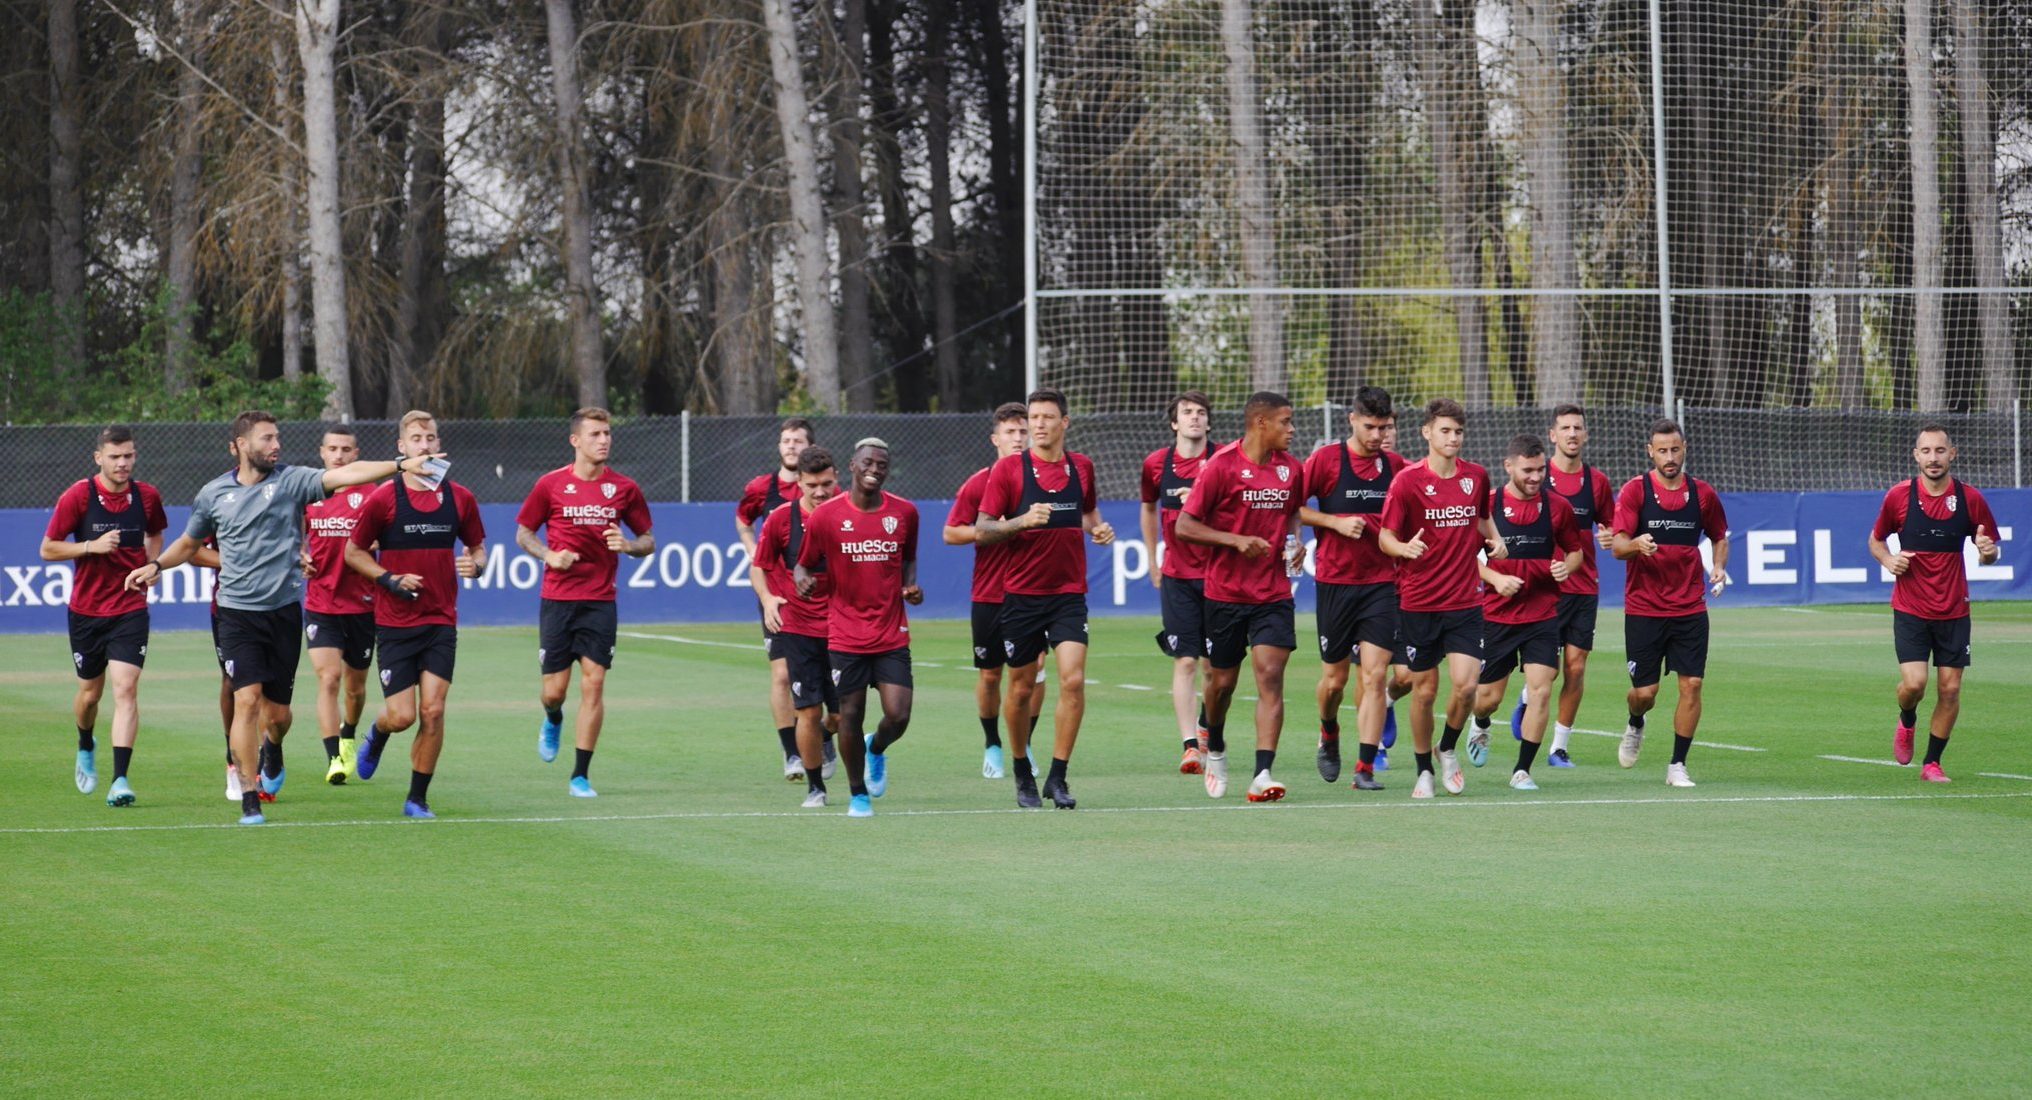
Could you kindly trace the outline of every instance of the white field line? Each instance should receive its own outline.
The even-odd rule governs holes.
[[[1833,755],[1820,755],[1816,758],[1824,760],[1893,767],[1902,767],[1894,760],[1856,757],[1843,755]]]
[[[1715,749],[1727,751],[1760,752],[1768,751],[1762,748],[1700,740],[1695,740],[1695,747],[1703,749]],[[1572,732],[1590,735],[1616,738],[1620,739],[1623,735],[1620,731],[1612,731],[1575,727]]]
[[[1148,692],[1156,690],[1150,686],[1135,684],[1130,684],[1124,683],[1116,686],[1124,690],[1143,692]]]
[[[697,639],[673,635],[656,634],[628,631],[618,631],[619,636],[639,639],[665,641],[675,643],[761,652],[766,652],[766,647],[761,644],[728,642]]]
[[[2032,775],[2026,775],[2007,773],[1980,772],[1979,775],[1983,777],[2006,779],[2025,781],[2032,781]]]

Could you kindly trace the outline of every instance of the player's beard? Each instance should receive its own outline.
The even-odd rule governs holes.
[[[248,453],[247,458],[248,463],[255,472],[265,475],[272,472],[277,464],[277,458],[253,453]]]
[[[1659,473],[1668,480],[1673,479],[1677,479],[1680,475],[1682,468],[1680,464],[1675,463],[1666,465],[1659,467]]]

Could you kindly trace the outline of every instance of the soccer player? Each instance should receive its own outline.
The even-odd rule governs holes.
[[[849,817],[872,816],[872,797],[882,797],[887,787],[886,754],[908,729],[913,699],[913,680],[905,604],[921,604],[924,595],[916,580],[918,512],[910,502],[884,491],[891,456],[887,443],[871,436],[857,443],[849,463],[849,492],[824,503],[812,513],[794,573],[798,593],[808,597],[817,589],[816,571],[822,568],[830,585],[827,643],[830,668],[841,711],[841,738],[851,791]],[[876,686],[884,715],[873,734],[863,734],[867,687]]]
[[[595,798],[588,771],[604,722],[604,679],[614,660],[618,623],[616,607],[618,556],[645,557],[657,548],[647,502],[637,483],[608,466],[612,443],[611,415],[603,408],[587,407],[572,413],[567,440],[574,451],[574,462],[540,477],[517,514],[516,546],[544,562],[539,634],[540,705],[544,713],[537,749],[542,761],[553,762],[559,751],[564,705],[575,663],[579,671],[581,700],[575,730],[575,761],[567,789],[573,797]],[[621,533],[624,523],[633,537]]]
[[[294,682],[301,655],[303,577],[300,558],[304,509],[332,492],[390,477],[401,467],[398,462],[358,462],[332,469],[280,465],[280,432],[274,416],[258,409],[238,414],[231,428],[238,468],[207,483],[197,495],[183,534],[157,557],[128,574],[127,586],[138,589],[156,583],[164,571],[192,559],[208,536],[216,538],[219,557],[217,644],[234,689],[233,755],[242,773],[242,824],[262,824],[261,794],[277,795],[285,779],[282,742],[291,725]]]
[[[1065,775],[1084,715],[1085,667],[1088,647],[1087,574],[1083,532],[1097,545],[1109,545],[1114,539],[1113,527],[1100,518],[1094,466],[1086,455],[1066,451],[1069,405],[1063,392],[1040,388],[1027,396],[1030,444],[1022,453],[1002,458],[992,467],[975,524],[977,546],[1012,542],[1000,634],[1013,679],[1004,710],[1014,755],[1018,807],[1038,808],[1042,803],[1028,755],[1029,723],[1018,721],[1029,712],[1032,694],[1041,689],[1035,678],[1048,646],[1055,654],[1061,689],[1055,712],[1053,758],[1043,791],[1058,809],[1076,808]]]
[[[1203,393],[1189,391],[1174,398],[1166,414],[1174,441],[1145,457],[1141,477],[1141,527],[1145,545],[1152,556],[1151,581],[1161,592],[1162,628],[1155,638],[1161,651],[1173,660],[1172,701],[1183,753],[1179,768],[1181,774],[1201,774],[1203,766],[1203,716],[1198,710],[1196,676],[1206,664],[1204,619],[1205,607],[1204,580],[1209,547],[1177,538],[1175,526],[1207,456],[1212,401]]]
[[[356,727],[365,705],[367,672],[372,660],[375,632],[373,609],[374,585],[345,565],[345,550],[369,491],[362,485],[311,504],[304,510],[307,535],[301,559],[306,579],[303,629],[310,660],[318,680],[317,716],[327,760],[326,782],[343,786],[353,769],[357,746]],[[340,469],[359,460],[359,448],[353,428],[342,425],[328,428],[321,439],[320,457],[326,470]]]
[[[1281,393],[1257,392],[1244,407],[1244,434],[1238,446],[1221,450],[1204,464],[1177,522],[1178,537],[1210,547],[1205,574],[1206,618],[1205,644],[1210,666],[1205,690],[1208,748],[1204,762],[1204,784],[1209,797],[1223,798],[1227,784],[1225,721],[1244,656],[1250,658],[1257,687],[1255,761],[1247,797],[1249,802],[1278,802],[1287,791],[1271,774],[1283,722],[1285,669],[1296,642],[1291,578],[1303,569],[1304,551],[1296,537],[1304,490],[1304,469],[1288,450],[1293,434],[1292,405]]]
[[[1485,585],[1482,608],[1485,623],[1484,658],[1473,708],[1476,733],[1486,746],[1491,716],[1504,699],[1512,671],[1523,668],[1527,705],[1522,724],[1518,761],[1509,784],[1516,790],[1537,790],[1529,772],[1543,739],[1559,652],[1559,585],[1579,569],[1586,543],[1569,504],[1560,494],[1543,492],[1548,464],[1544,443],[1533,435],[1519,434],[1510,441],[1504,465],[1508,483],[1496,491],[1488,512],[1506,548],[1505,556],[1482,565],[1479,573]]]
[[[1300,508],[1301,522],[1317,529],[1314,564],[1317,593],[1317,628],[1322,673],[1316,692],[1321,729],[1317,758],[1320,777],[1330,784],[1338,780],[1342,767],[1339,714],[1354,662],[1360,665],[1357,702],[1359,754],[1352,787],[1361,790],[1382,790],[1374,774],[1389,704],[1386,693],[1398,627],[1398,598],[1395,583],[1396,561],[1381,552],[1376,523],[1391,483],[1406,464],[1402,457],[1383,449],[1384,432],[1395,416],[1389,394],[1376,386],[1360,387],[1348,415],[1349,439],[1319,448],[1306,462],[1304,496],[1320,506]]]
[[[807,447],[799,457],[798,472],[803,495],[794,503],[779,505],[764,521],[757,534],[757,556],[751,561],[750,580],[761,606],[764,626],[775,635],[775,649],[788,668],[797,720],[796,735],[807,792],[804,808],[827,806],[822,736],[824,710],[838,708],[838,695],[831,676],[828,648],[829,578],[821,573],[809,593],[800,596],[795,580],[795,566],[806,542],[812,512],[839,492],[834,459],[823,447]]]
[[[977,543],[974,524],[992,465],[973,474],[960,488],[941,534],[946,545],[975,545],[971,588],[973,660],[977,673],[975,699],[985,743],[982,774],[987,779],[1005,778],[1004,751],[998,728],[1002,702],[1002,686],[1007,660],[1000,633],[1000,622],[1011,543],[983,546]],[[995,409],[990,440],[999,459],[1021,453],[1028,445],[1028,414],[1024,404],[1009,401]],[[1028,729],[1033,731],[1047,693],[1041,689],[1031,693],[1027,715]]]
[[[108,806],[125,808],[136,801],[127,776],[138,732],[138,684],[146,658],[150,621],[146,593],[125,586],[126,576],[158,553],[167,520],[158,490],[132,477],[138,450],[131,428],[115,424],[99,431],[93,452],[97,473],[70,486],[58,499],[39,547],[42,560],[76,562],[67,611],[70,647],[79,684],[73,706],[77,739],[74,778],[79,793],[92,794],[97,786],[95,724],[109,679],[113,690],[114,779],[107,798]]]
[[[1685,762],[1699,724],[1709,633],[1705,596],[1720,596],[1729,580],[1725,572],[1729,548],[1726,516],[1720,499],[1710,485],[1684,474],[1688,448],[1683,429],[1673,420],[1659,419],[1650,427],[1647,450],[1654,469],[1626,483],[1618,494],[1612,553],[1626,564],[1625,626],[1627,663],[1633,686],[1627,697],[1629,718],[1619,749],[1619,765],[1634,768],[1643,742],[1645,715],[1654,707],[1660,688],[1661,668],[1677,674],[1679,693],[1674,722],[1674,747],[1665,778],[1668,786],[1693,788]],[[1699,542],[1704,534],[1712,543],[1712,566],[1704,582]]]
[[[377,487],[365,503],[346,554],[349,567],[368,577],[386,593],[375,604],[383,709],[370,725],[355,762],[358,776],[371,780],[392,735],[419,724],[411,751],[412,775],[403,810],[404,817],[433,819],[427,794],[442,748],[445,730],[445,708],[454,673],[457,647],[456,606],[460,578],[478,578],[485,568],[484,529],[475,498],[468,489],[444,479],[433,485],[421,461],[439,450],[439,434],[433,414],[414,409],[401,417],[398,433],[402,478]]]
[[[784,503],[796,502],[801,496],[797,466],[799,455],[815,441],[812,423],[803,417],[790,417],[779,426],[778,446],[779,464],[774,472],[760,475],[748,482],[736,509],[736,532],[752,563],[756,545],[755,529],[765,516]],[[795,710],[792,704],[787,662],[777,654],[772,633],[765,628],[763,638],[770,662],[771,676],[770,703],[784,761],[784,778],[792,783],[805,779],[795,737]],[[829,761],[834,750],[829,742],[826,747]]]
[[[1569,752],[1569,741],[1584,691],[1586,668],[1594,642],[1599,596],[1599,575],[1595,546],[1584,547],[1581,567],[1560,582],[1557,619],[1562,661],[1561,682],[1548,765],[1557,768],[1574,767]],[[1553,446],[1547,477],[1550,490],[1567,501],[1584,536],[1605,550],[1613,545],[1614,489],[1605,473],[1588,465],[1582,456],[1589,438],[1585,412],[1579,405],[1565,404],[1556,407],[1549,437]],[[1526,702],[1521,697],[1512,714],[1512,735],[1521,739]]]
[[[1869,538],[1870,553],[1895,577],[1892,599],[1895,650],[1900,674],[1897,696],[1899,715],[1894,735],[1894,757],[1899,765],[1908,765],[1913,757],[1917,709],[1925,695],[1928,660],[1936,666],[1938,687],[1921,775],[1926,782],[1950,782],[1939,762],[1958,718],[1961,683],[1971,657],[1971,618],[1963,545],[1972,540],[1981,564],[1993,564],[2000,556],[1995,518],[1981,493],[1950,475],[1957,452],[1945,426],[1930,423],[1920,430],[1912,453],[1920,475],[1890,488]],[[1899,539],[1898,551],[1891,551],[1886,540],[1895,532]]]
[[[1458,457],[1465,438],[1465,412],[1458,401],[1441,397],[1426,404],[1422,432],[1429,448],[1426,458],[1401,470],[1386,493],[1379,540],[1383,553],[1401,560],[1397,574],[1400,599],[1399,631],[1411,683],[1413,741],[1418,771],[1412,798],[1433,798],[1433,706],[1437,697],[1439,663],[1447,662],[1451,689],[1439,752],[1441,780],[1449,794],[1461,794],[1465,784],[1455,751],[1463,728],[1467,725],[1481,664],[1484,623],[1481,611],[1478,553],[1485,547],[1492,560],[1503,557],[1506,549],[1489,517],[1490,487],[1486,469]]]

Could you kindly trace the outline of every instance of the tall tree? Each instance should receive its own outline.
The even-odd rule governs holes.
[[[1273,212],[1269,162],[1256,69],[1253,8],[1250,0],[1221,0],[1221,38],[1226,61],[1226,92],[1243,276],[1249,288],[1277,288],[1279,283],[1276,255],[1277,226]],[[1257,293],[1250,296],[1251,387],[1280,392],[1288,389],[1281,298],[1273,294]]]
[[[1559,40],[1563,5],[1557,0],[1516,0],[1518,88],[1522,148],[1530,182],[1531,212],[1531,285],[1538,291],[1577,288],[1580,280],[1575,244],[1568,150],[1566,93],[1560,69]],[[1577,401],[1583,396],[1579,349],[1579,302],[1573,295],[1537,296],[1532,302],[1532,360],[1536,367],[1537,397],[1542,404]]]
[[[1951,0],[1955,30],[1955,86],[1960,118],[1961,160],[1968,201],[1971,248],[1976,286],[1994,289],[2008,285],[2004,256],[1999,197],[1995,166],[1997,152],[1992,101],[1985,56],[1986,37],[1982,9],[1976,0]],[[1987,408],[1996,411],[2008,409],[2016,399],[2009,299],[2000,294],[1986,293],[1977,297],[1976,307],[1981,344]]]
[[[1940,289],[1944,270],[1938,149],[1939,121],[1937,88],[1933,59],[1933,0],[1904,0],[1903,50],[1907,88],[1909,161],[1911,185],[1914,316],[1913,327],[1920,409],[1941,409],[1945,396],[1946,347]]]
[[[789,0],[761,0],[773,78],[775,103],[789,184],[793,250],[796,259],[798,296],[804,332],[803,343],[807,391],[824,410],[839,410],[843,405],[835,320],[831,298],[826,226],[817,168],[817,157],[802,69],[798,35]]]
[[[1469,0],[1435,0],[1435,4],[1412,3],[1415,25],[1419,33],[1419,71],[1424,118],[1431,145],[1441,222],[1443,256],[1453,288],[1461,292],[1482,287],[1481,229],[1478,225],[1472,131],[1481,117],[1479,69],[1474,32],[1474,4]],[[1486,407],[1491,399],[1485,300],[1463,295],[1452,299],[1464,398],[1470,407]]]
[[[926,142],[929,163],[932,236],[928,257],[927,272],[934,317],[933,346],[938,407],[943,411],[956,411],[960,406],[961,380],[954,261],[957,249],[952,210],[951,161],[951,19],[946,4],[935,2],[928,6],[925,58]]]
[[[51,295],[62,330],[58,342],[61,368],[68,377],[82,374],[86,364],[86,261],[84,217],[85,204],[82,177],[83,143],[83,116],[77,0],[50,0],[48,14],[50,121],[51,136],[48,186],[50,195],[49,266]]]
[[[303,106],[307,178],[306,231],[312,279],[314,341],[318,373],[327,386],[325,418],[347,422],[354,416],[349,348],[349,321],[341,217],[336,65],[340,0],[296,0],[293,6],[297,40],[304,81]]]
[[[1857,90],[1850,86],[1855,62],[1847,0],[1821,0],[1820,37],[1822,136],[1826,144],[1821,175],[1826,207],[1823,241],[1833,286],[1844,289],[1855,288],[1860,280],[1861,235],[1858,229],[1857,176],[1863,160]],[[1834,404],[1845,409],[1860,406],[1863,397],[1862,300],[1849,292],[1834,297]]]
[[[871,378],[875,348],[870,305],[870,265],[862,155],[863,135],[864,74],[866,66],[867,0],[840,0],[840,15],[835,29],[839,58],[835,77],[832,137],[834,190],[837,204],[834,222],[839,244],[840,338],[839,368],[846,406],[859,412],[876,409],[878,394]]]
[[[281,154],[279,207],[282,219],[281,235],[283,242],[281,257],[282,281],[280,334],[282,375],[286,381],[297,382],[302,375],[303,345],[302,308],[303,273],[300,255],[302,183],[301,161],[294,150],[285,148]],[[287,132],[292,109],[290,94],[291,66],[285,32],[269,35],[272,100],[277,127]]]
[[[554,113],[555,153],[561,189],[571,361],[577,381],[578,402],[584,407],[606,405],[606,367],[592,257],[593,235],[588,156],[582,127],[583,101],[578,69],[578,29],[573,0],[545,0]]]
[[[166,271],[167,296],[165,326],[164,385],[169,394],[180,394],[190,385],[197,316],[197,240],[204,217],[198,196],[203,154],[205,84],[201,67],[205,62],[210,14],[200,0],[183,0],[174,7],[178,52],[175,102],[171,140],[171,186]]]

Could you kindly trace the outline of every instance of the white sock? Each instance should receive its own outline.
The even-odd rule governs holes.
[[[1568,745],[1568,741],[1572,732],[1572,728],[1566,725],[1555,723],[1551,747],[1551,751],[1565,751]]]

